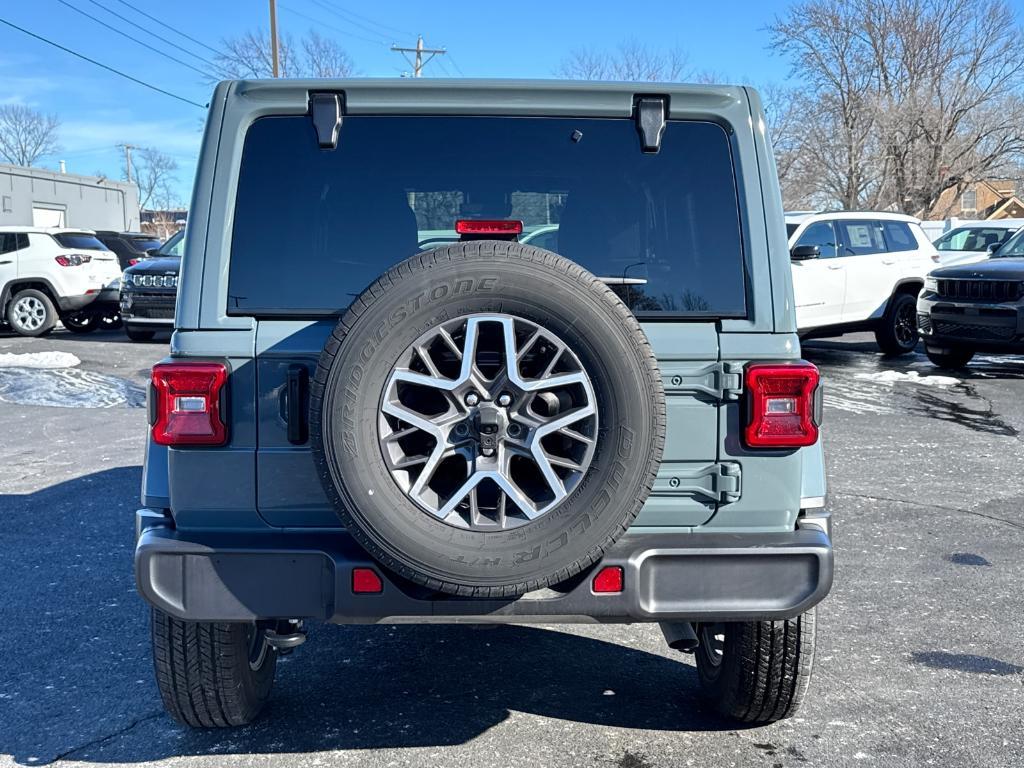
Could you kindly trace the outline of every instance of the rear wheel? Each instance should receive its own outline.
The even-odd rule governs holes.
[[[916,298],[908,293],[897,293],[891,298],[887,310],[875,332],[876,342],[883,352],[888,355],[901,355],[910,353],[916,348],[918,341],[918,333],[916,309]]]
[[[157,609],[152,609],[152,641],[156,679],[165,708],[178,723],[194,727],[223,727],[244,725],[253,721],[262,709],[270,695],[276,669],[277,651],[267,643],[264,632],[257,624],[193,622],[179,620]]]
[[[932,363],[941,368],[952,369],[959,369],[965,367],[973,357],[975,353],[973,350],[962,348],[952,348],[940,350],[926,347],[926,355]]]
[[[130,326],[125,326],[124,330],[126,334],[131,341],[140,342],[149,341],[153,339],[155,335],[155,331],[133,328]]]
[[[100,328],[101,320],[100,316],[94,313],[81,311],[69,313],[61,317],[61,321],[65,328],[71,333],[80,334],[90,333]]]
[[[815,643],[815,614],[813,609],[795,618],[779,621],[762,621],[701,624],[698,628],[699,645],[695,654],[698,675],[703,692],[723,715],[752,724],[765,724],[792,716],[801,704],[810,681]]]
[[[13,296],[7,310],[7,320],[14,331],[20,335],[33,337],[43,335],[51,330],[57,322],[57,316],[53,303],[45,293],[35,289],[26,289],[20,291]]]

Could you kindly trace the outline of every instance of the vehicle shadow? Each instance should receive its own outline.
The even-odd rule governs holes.
[[[518,626],[482,630],[462,625],[312,627],[308,643],[279,663],[276,689],[265,715],[254,725],[233,731],[191,731],[174,724],[163,712],[153,680],[146,608],[134,591],[132,515],[138,494],[140,467],[120,467],[84,476],[31,493],[0,495],[0,566],[5,574],[0,610],[7,628],[0,653],[0,755],[10,755],[20,765],[42,765],[62,758],[98,762],[145,762],[172,756],[249,753],[303,753],[327,750],[438,746],[466,743],[517,713],[624,728],[674,731],[736,729],[736,724],[719,719],[698,697],[695,669],[672,651],[664,655],[558,630]],[[650,644],[649,628],[605,627],[606,636]]]

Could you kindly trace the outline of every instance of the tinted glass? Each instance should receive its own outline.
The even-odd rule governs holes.
[[[130,238],[131,245],[138,251],[144,252],[153,249],[159,249],[162,243],[159,239],[153,238]]]
[[[746,315],[744,262],[735,176],[728,136],[719,125],[697,122],[670,122],[658,154],[642,154],[634,121],[618,119],[346,116],[336,151],[320,151],[309,117],[270,117],[257,120],[248,131],[243,152],[233,229],[228,311],[235,314],[320,314],[340,312],[371,282],[390,266],[430,244],[453,239],[457,218],[519,218],[527,230],[556,225],[558,252],[590,269],[612,287],[639,315],[689,314],[742,317]]]
[[[986,251],[993,245],[997,246],[1006,242],[1012,234],[1011,230],[1005,228],[989,227],[962,227],[950,231],[935,241],[935,248],[940,251]]]
[[[882,220],[882,224],[884,232],[886,249],[890,252],[908,251],[916,250],[918,246],[913,234],[908,223],[899,221]]]
[[[835,224],[841,235],[842,243],[840,255],[844,256],[863,255],[869,255],[885,252],[886,248],[882,233],[882,228],[880,222],[871,220],[836,220]]]
[[[70,249],[109,250],[106,246],[97,239],[94,235],[85,233],[66,232],[58,234],[52,236],[62,248]]]
[[[0,233],[0,254],[10,253],[16,250],[16,235],[13,233]]]
[[[837,254],[837,242],[835,232],[832,223],[827,221],[810,224],[797,241],[796,245],[807,246],[818,246],[820,250],[820,258],[834,258]]]
[[[798,228],[800,224],[788,223],[786,226],[787,234],[787,238],[792,237],[792,236]]]
[[[164,256],[182,256],[184,247],[184,229],[173,235],[159,247],[159,255]]]
[[[1024,257],[1024,228],[1020,229],[997,250],[992,257]]]

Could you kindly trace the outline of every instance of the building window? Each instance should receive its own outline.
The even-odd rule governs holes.
[[[977,191],[973,188],[969,188],[964,191],[961,198],[961,204],[960,206],[962,214],[975,213],[977,209]]]
[[[13,207],[12,196],[4,195],[2,198],[2,213],[9,213],[13,212]]]

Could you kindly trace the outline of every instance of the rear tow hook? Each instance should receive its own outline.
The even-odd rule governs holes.
[[[286,655],[305,642],[307,635],[300,620],[278,621],[275,626],[264,630],[264,636],[267,643],[281,654]]]

